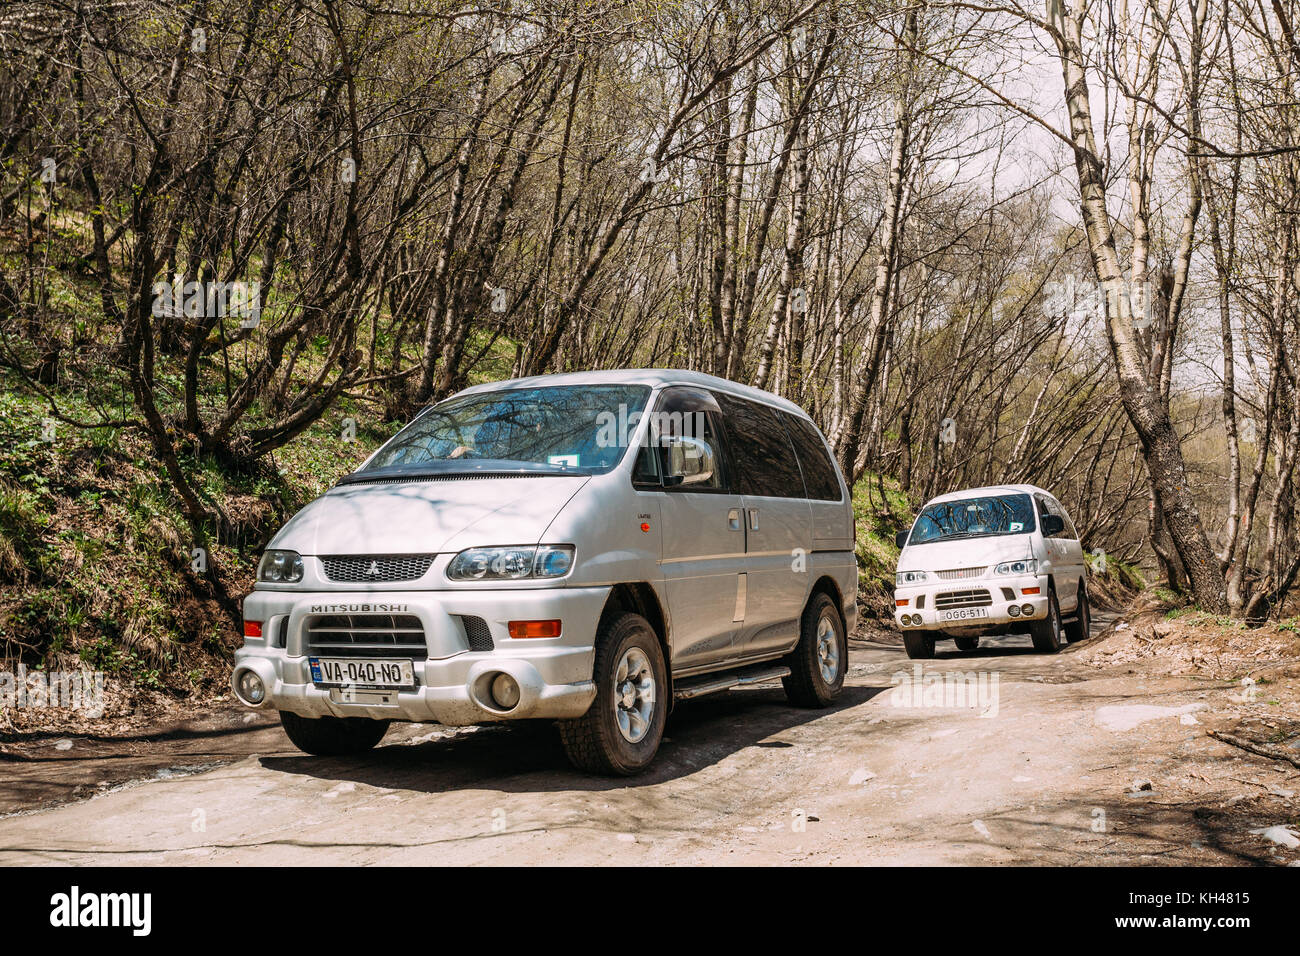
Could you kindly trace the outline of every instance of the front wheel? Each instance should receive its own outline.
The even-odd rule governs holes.
[[[827,707],[842,691],[848,661],[847,640],[843,624],[833,599],[823,592],[817,592],[810,600],[801,617],[801,635],[798,644],[785,661],[792,672],[782,680],[788,699],[797,706],[812,707]]]
[[[1085,586],[1081,583],[1079,587],[1078,598],[1078,604],[1074,620],[1065,625],[1065,633],[1070,643],[1074,643],[1086,640],[1090,632],[1090,609]]]
[[[580,770],[607,775],[632,775],[642,771],[653,761],[662,739],[667,710],[669,688],[662,650],[657,636],[644,617],[628,612],[601,624],[597,636],[593,677],[598,692],[589,710],[580,718],[557,721],[562,743],[570,762]]]
[[[290,740],[298,749],[316,756],[342,756],[358,754],[369,750],[376,746],[384,736],[389,726],[389,721],[364,718],[327,716],[318,718],[306,718],[289,711],[280,711],[282,726]]]
[[[904,645],[908,659],[932,659],[935,654],[935,633],[926,631],[910,631],[903,634]]]
[[[980,641],[979,637],[957,637],[953,639],[958,650],[966,652],[974,651],[978,649]]]
[[[1034,648],[1041,653],[1056,653],[1061,647],[1063,631],[1059,606],[1054,588],[1049,588],[1048,614],[1045,619],[1031,621],[1031,634]]]

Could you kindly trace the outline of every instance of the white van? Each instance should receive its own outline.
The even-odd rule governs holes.
[[[296,514],[271,541],[243,606],[245,641],[237,656],[231,684],[243,704],[277,709],[289,738],[305,752],[324,755],[358,752],[377,745],[391,721],[429,721],[453,725],[526,718],[555,718],[571,762],[589,771],[626,774],[646,768],[658,748],[671,702],[780,677],[792,702],[825,707],[840,693],[847,667],[847,634],[856,622],[857,570],[850,494],[819,430],[798,407],[769,393],[698,373],[645,370],[543,376],[473,387],[425,410],[337,486]]]
[[[1088,637],[1090,622],[1085,560],[1075,527],[1062,506],[1049,492],[1031,485],[1009,485],[963,490],[940,496],[925,504],[909,531],[898,532],[897,543],[901,550],[896,571],[895,614],[909,658],[933,658],[936,640],[953,638],[959,650],[976,650],[980,636],[1028,629],[1037,650],[1054,654],[1066,639],[1074,642]]]

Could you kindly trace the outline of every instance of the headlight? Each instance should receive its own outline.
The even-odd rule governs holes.
[[[896,586],[900,586],[908,584],[924,583],[928,578],[926,572],[922,571],[910,571],[906,572],[896,572]]]
[[[1018,561],[1003,563],[996,566],[993,573],[997,576],[1037,574],[1038,564],[1036,558]]]
[[[257,581],[264,583],[296,583],[303,579],[303,560],[297,552],[281,550],[267,550],[263,555],[257,568]]]
[[[451,580],[511,580],[556,578],[565,575],[573,565],[574,549],[572,545],[534,546],[468,549],[457,554],[448,566],[447,575]]]

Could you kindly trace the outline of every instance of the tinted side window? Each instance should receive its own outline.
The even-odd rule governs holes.
[[[803,481],[793,447],[776,412],[761,404],[715,392],[723,414],[729,461],[732,466],[733,491],[754,496],[796,498],[804,498]]]
[[[1042,527],[1042,517],[1051,514],[1056,514],[1064,519],[1063,513],[1057,508],[1053,508],[1051,503],[1044,497],[1036,496],[1035,499],[1040,520],[1039,522],[1040,530]],[[1069,536],[1069,524],[1067,519],[1065,529],[1058,533],[1049,536],[1055,538],[1063,538]],[[1049,537],[1048,534],[1043,537]]]
[[[1047,499],[1048,509],[1053,513],[1061,517],[1064,524],[1064,530],[1057,537],[1072,539],[1077,539],[1077,532],[1070,518],[1061,504],[1054,499]]]
[[[777,412],[786,425],[789,436],[794,445],[808,497],[815,500],[840,501],[842,494],[837,473],[820,434],[811,422],[786,412]]]

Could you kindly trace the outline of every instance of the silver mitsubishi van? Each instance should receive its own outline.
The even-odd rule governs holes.
[[[242,704],[278,710],[286,734],[301,750],[318,755],[354,754],[377,745],[392,720],[460,725],[512,719],[555,718],[568,758],[583,771],[636,774],[655,757],[673,701],[780,678],[793,704],[822,708],[840,694],[847,667],[847,634],[856,622],[857,573],[850,494],[820,431],[796,405],[768,393],[703,374],[663,369],[537,376],[470,388],[424,410],[356,470],[293,517],[271,541],[259,564],[255,589],[244,599],[244,646],[237,652],[231,685]]]

